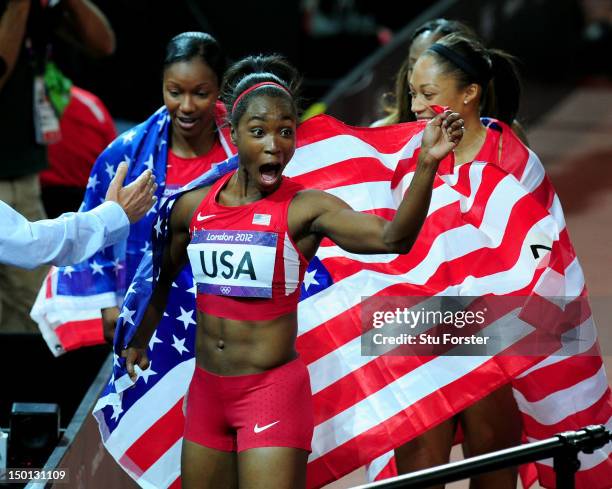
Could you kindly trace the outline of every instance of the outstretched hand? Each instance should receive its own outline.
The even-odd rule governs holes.
[[[437,115],[429,121],[424,131],[422,139],[420,155],[420,161],[431,164],[437,164],[443,159],[458,145],[462,138],[464,133],[464,121],[458,113],[448,110]]]
[[[117,203],[122,207],[131,223],[138,221],[151,207],[156,202],[157,198],[154,194],[157,188],[154,176],[150,170],[144,171],[137,179],[127,186],[123,187],[123,183],[126,176],[128,167],[126,163],[121,163],[118,167],[115,175],[109,186],[106,196],[106,201],[113,201]]]

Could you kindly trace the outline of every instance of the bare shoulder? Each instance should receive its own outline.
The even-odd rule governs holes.
[[[188,228],[194,213],[202,201],[208,194],[212,186],[206,186],[191,190],[186,192],[178,198],[173,207],[171,221],[174,228],[179,227],[186,227]]]
[[[305,207],[308,208],[312,208],[317,207],[325,203],[331,195],[324,191],[316,189],[304,189],[297,192],[292,201],[292,206],[299,208]]]
[[[329,193],[322,190],[312,189],[306,189],[298,192],[295,196],[292,202],[291,210],[301,215],[315,218],[325,211],[350,207],[343,200]]]

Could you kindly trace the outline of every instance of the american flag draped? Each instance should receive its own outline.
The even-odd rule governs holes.
[[[57,356],[76,348],[104,342],[100,309],[120,305],[144,253],[151,249],[150,232],[157,215],[158,207],[157,203],[140,221],[131,225],[128,240],[99,252],[87,260],[74,266],[52,267],[41,288],[31,313],[52,353]],[[158,184],[157,196],[160,200],[169,193],[165,187],[170,119],[167,109],[163,106],[145,121],[121,135],[102,152],[95,163],[88,181],[86,193],[80,210],[90,210],[104,201],[106,192],[119,164],[124,161],[129,165],[125,183],[133,181],[146,169],[152,170]],[[229,139],[229,130],[225,128],[219,131],[219,138],[228,158],[234,153]],[[223,127],[225,112],[223,105],[219,103],[216,108],[217,127]]]
[[[369,462],[372,476],[391,470],[389,451],[458,412],[510,380],[523,416],[526,436],[537,440],[556,432],[594,423],[609,423],[612,405],[590,314],[585,308],[568,316],[581,339],[589,338],[585,356],[568,356],[559,351],[543,360],[534,356],[361,356],[361,301],[363,296],[491,295],[561,296],[581,298],[586,294],[580,268],[564,228],[560,207],[535,155],[521,145],[502,124],[497,126],[505,136],[502,157],[506,171],[493,164],[477,162],[439,170],[427,219],[413,250],[407,255],[353,255],[325,240],[306,274],[299,309],[298,349],[310,372],[315,412],[313,451],[309,459],[308,487],[319,487]],[[104,444],[112,455],[142,487],[179,487],[183,422],[182,403],[194,368],[195,306],[193,281],[184,274],[173,284],[171,300],[149,346],[150,369],[141,372],[133,388],[116,354],[113,376],[95,408]],[[318,116],[302,124],[298,130],[298,150],[284,173],[307,187],[323,189],[340,197],[357,210],[391,217],[413,174],[423,127],[420,123],[373,129],[349,127],[327,116]],[[124,301],[115,341],[116,352],[129,340],[142,316],[158,271],[159,247],[154,244],[155,251],[146,255]],[[605,487],[612,473],[608,450],[601,450],[585,459],[580,474],[582,487]],[[154,224],[154,241],[163,244],[169,201]],[[203,177],[208,182],[237,165],[234,158]],[[539,464],[542,483],[552,488],[549,464]],[[532,246],[550,247],[550,254],[534,256]]]
[[[568,317],[582,319],[576,327],[567,333],[583,340],[579,350],[584,354],[573,355],[571,346],[566,344],[513,379],[514,395],[522,415],[524,441],[534,441],[547,438],[565,430],[575,430],[590,424],[605,424],[608,429],[612,428],[612,404],[608,382],[597,342],[597,335],[588,304],[587,293],[582,271],[569,237],[559,199],[552,186],[537,155],[522,144],[507,125],[495,120],[484,120],[485,124],[502,133],[502,153],[497,164],[517,179],[520,183],[556,220],[559,231],[559,247],[555,250],[564,257],[555,268],[554,280],[550,281],[548,296],[564,296],[564,301],[571,305],[573,297],[577,299],[573,302],[583,307],[580,315],[568,311]],[[609,445],[592,455],[580,454],[581,468],[577,475],[577,487],[590,487],[607,488],[612,477],[612,467]],[[523,487],[528,487],[538,479],[542,487],[555,487],[552,459],[520,467]],[[390,450],[367,465],[368,479],[379,480],[397,475],[393,454]],[[422,407],[415,403],[414,409]]]

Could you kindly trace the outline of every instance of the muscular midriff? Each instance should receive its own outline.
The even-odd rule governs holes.
[[[297,333],[297,312],[292,312],[272,320],[262,321],[249,321],[225,319],[203,313],[198,311],[198,318],[196,345],[196,359],[198,366],[210,372],[220,375],[244,375],[262,372],[284,364],[296,358],[295,342]]]

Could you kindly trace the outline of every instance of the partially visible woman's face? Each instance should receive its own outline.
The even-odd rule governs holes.
[[[414,66],[409,82],[412,100],[411,110],[415,115],[417,119],[428,119],[433,118],[436,114],[430,107],[434,105],[447,106],[453,111],[461,113],[465,110],[464,103],[466,91],[458,88],[457,81],[451,76],[443,73],[440,66],[434,57],[426,54],[419,58]]]
[[[293,105],[286,97],[275,97],[266,95],[252,96],[245,112],[238,122],[237,127],[232,127],[232,139],[237,147],[240,158],[240,163],[246,170],[257,188],[264,192],[270,192],[276,189],[280,184],[283,170],[295,152],[297,119]]]
[[[409,82],[415,63],[424,51],[430,47],[434,43],[441,38],[441,34],[436,34],[431,31],[425,31],[416,37],[411,44],[409,51],[408,64],[409,62],[407,75]]]
[[[209,129],[214,117],[215,104],[219,94],[219,83],[216,75],[208,65],[198,58],[194,58],[188,61],[182,61],[171,64],[165,69],[163,79],[163,93],[164,103],[170,113],[173,130],[187,138],[192,138],[204,133]]]

